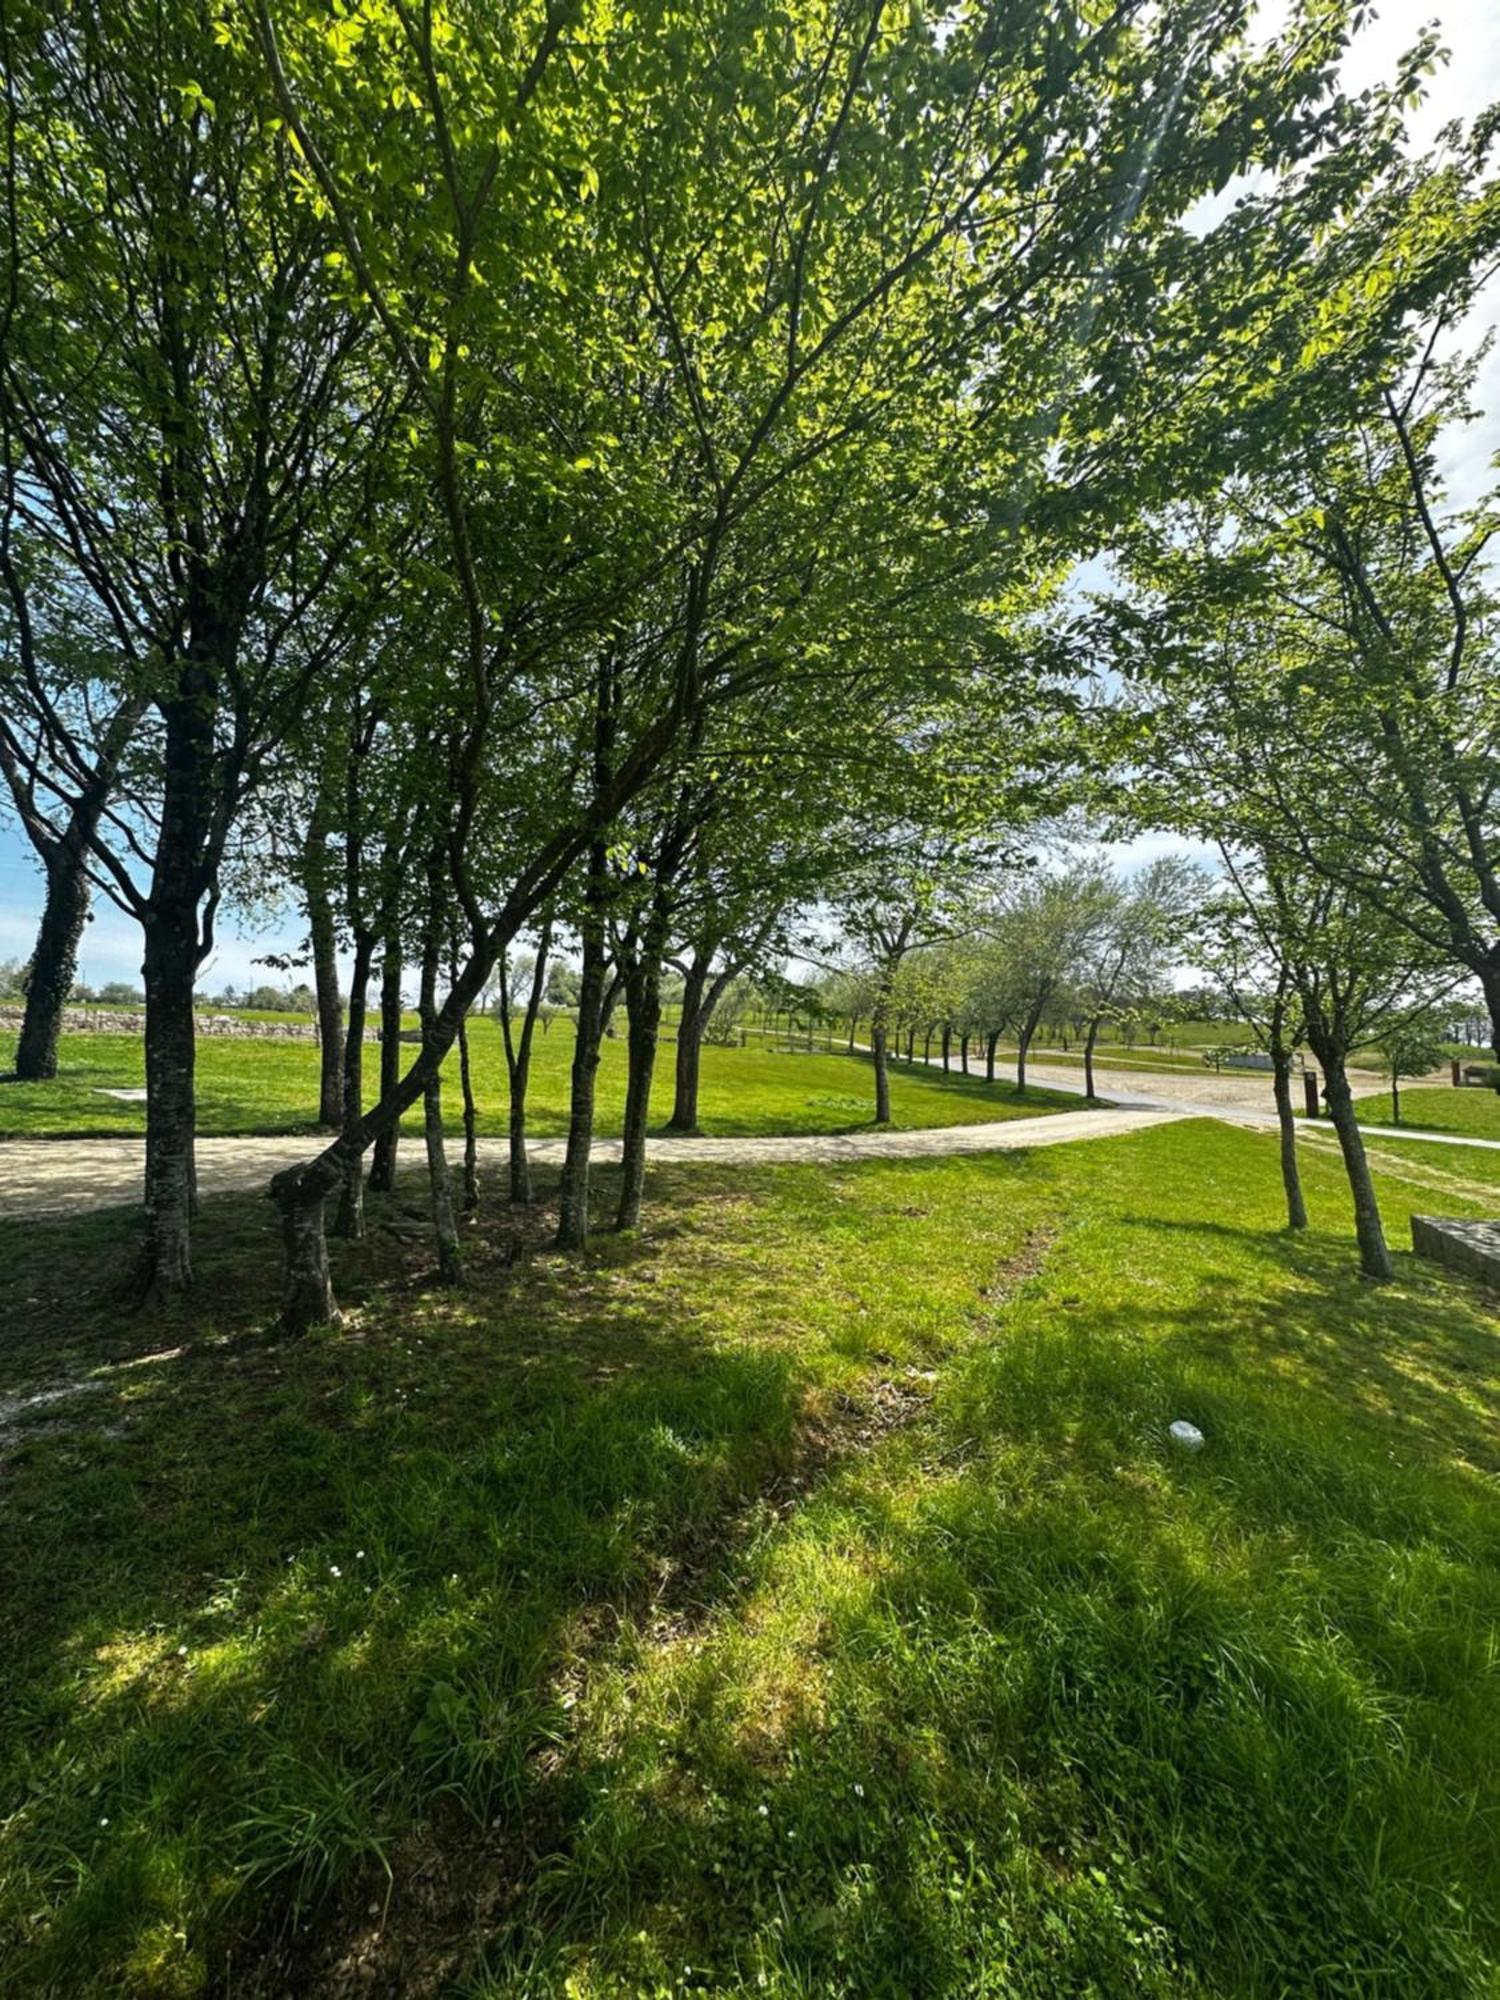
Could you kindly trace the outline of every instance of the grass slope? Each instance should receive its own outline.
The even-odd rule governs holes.
[[[11,1417],[1,1510],[0,1987],[72,1996],[446,1991],[476,1996],[825,1995],[1473,1995],[1492,1992],[1500,1946],[1500,1705],[1493,1634],[1500,1616],[1500,1326],[1475,1293],[1404,1256],[1395,1287],[1359,1284],[1337,1162],[1308,1157],[1314,1233],[1280,1234],[1273,1140],[1205,1123],[1029,1154],[744,1174],[655,1175],[653,1229],[580,1267],[533,1253],[500,1222],[475,1228],[465,1292],[433,1294],[398,1200],[362,1251],[335,1245],[348,1325],[302,1344],[267,1343],[272,1221],[253,1199],[209,1205],[197,1301],[159,1321],[122,1319],[101,1291],[126,1242],[123,1217],[35,1228],[7,1245],[5,1363],[12,1386],[88,1381],[84,1392]],[[1164,1427],[1184,1415],[1208,1434],[1201,1456],[1176,1455]],[[1424,1191],[1383,1182],[1393,1240]]]
[[[702,1059],[700,1118],[704,1130],[728,1136],[853,1131],[872,1124],[873,1080],[868,1059],[844,1054],[785,1054],[753,1046],[742,1049],[707,1046]],[[301,1132],[316,1129],[318,1052],[312,1043],[204,1037],[197,1044],[199,1130],[206,1134]],[[63,1038],[59,1078],[48,1084],[0,1083],[0,1138],[142,1133],[145,1107],[98,1094],[104,1089],[143,1086],[143,1045],[138,1037],[89,1034]],[[1077,1106],[1075,1097],[1033,1088],[1019,1100],[1012,1085],[892,1066],[893,1125],[904,1129],[987,1121]],[[538,1137],[564,1134],[574,1036],[571,1022],[558,1020],[536,1037],[529,1100],[531,1130]],[[470,1027],[480,1132],[498,1136],[506,1130],[508,1087],[501,1039],[495,1022],[481,1018]],[[625,1097],[625,1054],[623,1037],[605,1041],[598,1074],[598,1130],[603,1137],[619,1133]],[[671,1114],[673,1044],[664,1041],[654,1082],[652,1118],[662,1122]],[[456,1051],[445,1066],[447,1116],[456,1126],[460,1113]],[[366,1061],[367,1102],[378,1095],[378,1050],[371,1044]],[[0,1074],[13,1055],[14,1037],[0,1039]],[[420,1111],[412,1112],[404,1129],[420,1131]]]
[[[1449,1085],[1402,1088],[1400,1096],[1402,1126],[1500,1141],[1500,1094],[1488,1089],[1469,1087],[1456,1089]],[[1389,1126],[1392,1122],[1392,1103],[1389,1090],[1356,1100],[1358,1118],[1363,1123]]]

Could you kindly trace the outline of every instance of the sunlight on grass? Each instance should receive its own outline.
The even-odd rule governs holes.
[[[727,1136],[867,1129],[873,1123],[873,1078],[868,1058],[841,1052],[782,1052],[753,1043],[747,1048],[704,1046],[699,1113],[704,1131]],[[197,1047],[199,1129],[205,1134],[314,1132],[318,1097],[318,1052],[313,1043],[200,1037]],[[89,1034],[62,1038],[59,1078],[47,1084],[0,1083],[0,1137],[137,1134],[145,1130],[145,1106],[104,1095],[108,1089],[140,1087],[144,1081],[144,1047],[139,1037]],[[909,1129],[1034,1115],[1078,1104],[1072,1095],[1033,1088],[1020,1100],[1012,1085],[896,1064],[892,1069],[893,1126]],[[536,1039],[528,1104],[533,1136],[554,1137],[565,1134],[573,1041],[572,1022],[560,1018]],[[509,1094],[499,1028],[491,1019],[478,1017],[470,1026],[480,1132],[499,1137],[507,1128]],[[624,1042],[617,1036],[602,1043],[596,1127],[601,1137],[618,1135],[623,1117],[626,1081]],[[671,1115],[673,1043],[664,1038],[653,1089],[652,1118],[659,1125]],[[461,1113],[456,1050],[445,1065],[445,1112],[455,1130]],[[366,1099],[372,1104],[378,1094],[378,1048],[371,1044],[366,1055]],[[0,1075],[11,1058],[15,1037],[0,1035]],[[409,1134],[421,1132],[420,1112],[404,1121]]]
[[[5,1455],[0,1642],[11,1665],[1,1720],[0,1977],[17,1993],[172,1995],[317,1987],[357,1931],[390,1992],[413,1989],[457,1933],[472,1943],[447,1985],[475,1996],[721,1994],[1326,1992],[1479,1995],[1497,1974],[1500,1553],[1500,1327],[1478,1295],[1404,1256],[1394,1288],[1359,1283],[1337,1163],[1309,1156],[1310,1236],[1283,1234],[1268,1135],[1180,1124],[1082,1148],[841,1168],[657,1175],[653,1228],[578,1267],[543,1255],[503,1217],[476,1226],[466,1293],[424,1291],[424,1252],[379,1230],[356,1256],[335,1245],[351,1325],[303,1344],[269,1342],[271,1223],[251,1199],[209,1207],[202,1300],[164,1325],[120,1321],[97,1288],[118,1253],[116,1220],[40,1226],[10,1248],[8,1365],[19,1382],[97,1368],[98,1390],[27,1425]],[[1383,1181],[1393,1241],[1427,1189]],[[1175,1453],[1165,1427],[1181,1414],[1207,1434],[1200,1456]],[[493,1911],[480,1937],[459,1911]]]

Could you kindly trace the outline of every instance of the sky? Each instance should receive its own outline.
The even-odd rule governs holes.
[[[1425,147],[1451,118],[1467,120],[1500,97],[1500,0],[1388,0],[1358,38],[1346,65],[1345,87],[1357,91],[1389,74],[1395,59],[1429,21],[1436,20],[1451,60],[1429,82],[1427,103],[1409,119],[1414,144]],[[29,957],[41,906],[41,880],[28,843],[9,813],[0,814],[0,960]],[[269,929],[250,929],[227,910],[221,914],[217,947],[200,974],[200,987],[212,991],[282,978],[253,963],[268,953],[296,950],[304,930],[293,911]],[[1500,344],[1488,359],[1477,396],[1485,419],[1449,443],[1444,468],[1454,505],[1470,505],[1485,487],[1500,443]],[[137,925],[100,896],[80,950],[79,977],[89,984],[139,979],[141,944]],[[1109,850],[1120,865],[1130,868],[1183,844],[1174,837],[1149,833]],[[1500,282],[1491,286],[1465,336],[1472,339],[1484,326],[1500,324]],[[1269,4],[1262,14],[1267,31],[1274,32],[1284,9]]]

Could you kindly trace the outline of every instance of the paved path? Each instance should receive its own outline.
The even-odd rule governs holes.
[[[1128,1133],[1192,1115],[1179,1107],[1154,1106],[1123,1108],[1108,1107],[1005,1121],[916,1130],[733,1138],[652,1138],[647,1144],[652,1163],[707,1162],[750,1166],[793,1163],[851,1163],[869,1159],[927,1157],[997,1150],[1016,1150]],[[0,1219],[57,1215],[133,1204],[140,1199],[144,1143],[138,1139],[13,1141],[0,1143]],[[200,1138],[197,1145],[199,1188],[204,1195],[265,1186],[276,1170],[310,1156],[315,1142],[306,1137]],[[481,1167],[502,1170],[509,1155],[506,1140],[480,1140]],[[563,1139],[534,1140],[528,1150],[534,1163],[561,1163]],[[617,1161],[619,1140],[596,1141],[591,1156],[597,1161]],[[407,1141],[407,1161],[416,1159],[421,1142]],[[449,1150],[456,1162],[461,1150],[454,1144]]]

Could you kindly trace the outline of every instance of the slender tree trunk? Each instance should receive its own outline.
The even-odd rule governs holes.
[[[339,991],[335,921],[329,888],[325,817],[321,809],[314,812],[303,854],[303,885],[309,921],[319,1031],[320,1059],[319,1124],[340,1129],[344,1121],[344,1018]]]
[[[362,1114],[364,1037],[375,940],[373,934],[367,931],[355,934],[349,1003],[348,1031],[344,1047],[343,1104],[343,1133],[353,1146]],[[364,1236],[363,1171],[362,1154],[355,1151],[348,1165],[334,1225],[334,1234],[354,1241]]]
[[[924,1048],[923,1061],[924,1065],[930,1064],[931,1057],[932,1035],[931,1023],[924,1030]]]
[[[847,1046],[848,1053],[852,1055],[856,1048],[858,1024],[858,1015],[851,1015],[850,1019]]]
[[[950,1023],[944,1022],[941,1033],[941,1052],[942,1068],[946,1074],[950,1071],[951,1038],[952,1032]]]
[[[966,1028],[961,1034],[959,1046],[961,1073],[966,1077],[969,1073],[969,1036]]]
[[[1399,1092],[1399,1080],[1393,1070],[1392,1079],[1392,1124],[1399,1126],[1401,1122]]]
[[[382,1100],[395,1089],[401,1074],[401,1041],[403,963],[399,935],[393,922],[386,935],[383,955],[380,1002],[381,1026],[380,1034],[379,1085]],[[381,1132],[375,1141],[369,1178],[370,1191],[389,1193],[394,1188],[399,1144],[399,1119]]]
[[[1096,1043],[1100,1024],[1097,1018],[1090,1021],[1088,1025],[1083,1053],[1084,1057],[1085,1091],[1086,1100],[1091,1103],[1096,1100],[1094,1060]]]
[[[872,1021],[871,1034],[875,1081],[875,1124],[888,1125],[891,1121],[891,1107],[886,1027],[882,1011],[878,1007]]]
[[[702,1028],[701,1017],[709,970],[708,962],[695,954],[685,973],[674,1065],[674,1101],[672,1113],[665,1128],[668,1132],[685,1134],[697,1131],[699,1078]]]
[[[986,1083],[993,1084],[995,1080],[996,1052],[1001,1033],[996,1030],[989,1033],[986,1039]]]
[[[41,1081],[55,1079],[62,1016],[74,984],[78,946],[88,917],[91,891],[82,846],[73,840],[71,827],[69,837],[56,843],[44,856],[47,893],[26,984],[25,1007],[16,1052],[14,1073],[16,1081]]]
[[[1308,1227],[1308,1217],[1302,1190],[1296,1150],[1296,1124],[1293,1106],[1291,1056],[1289,1051],[1272,1048],[1273,1090],[1278,1120],[1280,1165],[1287,1210],[1287,1227],[1298,1232]]]
[[[592,915],[586,922],[578,1003],[576,1036],[570,1086],[570,1117],[560,1193],[558,1230],[555,1240],[558,1249],[580,1252],[588,1247],[590,1158],[593,1130],[596,1076],[599,1060],[606,967],[601,924]],[[602,850],[598,857],[598,876],[603,879],[604,862]]]
[[[1346,1073],[1343,1054],[1324,1041],[1321,1047],[1309,1027],[1309,1038],[1323,1069],[1330,1117],[1338,1138],[1353,1201],[1362,1275],[1375,1282],[1390,1282],[1394,1277],[1394,1268],[1384,1233],[1378,1203]]]
[[[463,1205],[465,1212],[473,1212],[479,1205],[477,1138],[477,1110],[473,1087],[469,1042],[466,1022],[461,1022],[457,1035],[463,1110],[464,1142],[463,1167]]]
[[[1039,1018],[1038,1014],[1031,1014],[1024,1022],[1018,1038],[1017,1079],[1017,1095],[1024,1097],[1027,1090],[1026,1073],[1029,1048],[1037,1028]]]
[[[507,968],[502,959],[500,975],[500,1015],[509,1086],[508,1135],[509,1143],[509,1199],[513,1205],[530,1206],[533,1196],[526,1136],[526,1110],[531,1050],[545,986],[553,923],[549,914],[542,926],[535,955],[527,1004],[519,1035],[514,1034]]]
[[[198,932],[194,902],[148,913],[144,953],[146,1106],[145,1235],[136,1271],[135,1290],[142,1299],[153,1292],[185,1290],[192,1282],[191,1225],[196,1203],[194,1144],[195,1120],[195,1044],[193,985],[198,959]]]
[[[454,1286],[461,1280],[461,1259],[445,1149],[442,1110],[441,1066],[435,1062],[425,1078],[423,1089],[424,1135],[438,1264],[439,1282]],[[436,910],[430,911],[421,972],[420,1009],[425,1049],[434,1047],[437,1010],[436,992],[439,957]]]
[[[658,1044],[661,1009],[661,968],[655,945],[649,938],[639,965],[626,990],[628,1025],[628,1080],[622,1143],[622,1183],[615,1227],[622,1232],[638,1228],[645,1173],[649,1103]]]

